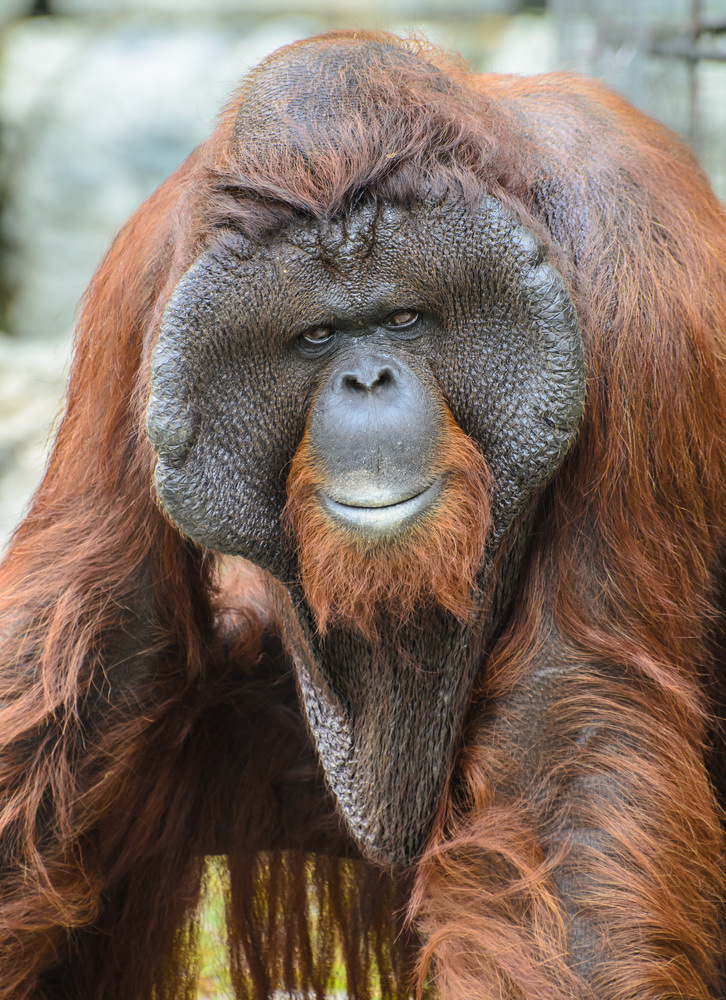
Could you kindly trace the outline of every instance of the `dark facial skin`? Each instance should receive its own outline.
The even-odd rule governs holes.
[[[584,404],[584,361],[578,324],[563,279],[545,259],[541,243],[491,196],[472,208],[453,195],[427,196],[411,208],[363,203],[345,221],[299,222],[262,247],[229,236],[201,256],[181,280],[165,313],[152,363],[152,393],[147,416],[148,434],[159,455],[155,484],[162,505],[184,533],[213,550],[245,556],[271,572],[290,592],[287,635],[310,725],[326,774],[351,830],[372,855],[409,864],[422,849],[441,793],[474,678],[489,639],[502,624],[517,575],[518,550],[510,553],[493,597],[470,623],[459,623],[446,613],[430,613],[402,628],[383,622],[375,653],[361,636],[338,626],[320,642],[299,586],[295,555],[285,544],[280,519],[285,501],[285,475],[307,424],[312,452],[326,475],[320,502],[332,520],[372,544],[400,533],[435,501],[439,484],[434,470],[442,436],[443,398],[460,427],[480,446],[494,478],[493,527],[478,581],[482,594],[492,590],[491,567],[510,530],[557,469],[574,439]]]
[[[442,409],[432,388],[416,372],[416,357],[406,360],[405,347],[425,335],[425,319],[414,309],[401,308],[384,317],[372,316],[350,327],[323,327],[311,332],[317,338],[310,346],[311,334],[302,337],[301,349],[327,359],[326,370],[311,411],[308,429],[311,451],[319,463],[326,485],[320,497],[324,509],[336,525],[373,542],[394,537],[425,512],[441,493],[441,480],[432,472],[443,431]]]

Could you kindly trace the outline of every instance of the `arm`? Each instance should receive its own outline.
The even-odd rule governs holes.
[[[470,995],[499,996],[503,981],[506,995],[538,997],[710,997],[716,988],[722,947],[719,924],[722,848],[717,806],[704,767],[700,729],[687,707],[686,690],[661,691],[635,671],[586,662],[552,642],[513,687],[477,718],[463,765],[460,792],[466,809],[425,862],[421,873],[428,883],[419,918],[429,944],[425,961],[433,959],[438,989],[449,1000]]]

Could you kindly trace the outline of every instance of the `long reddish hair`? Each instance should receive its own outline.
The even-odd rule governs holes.
[[[277,611],[258,583],[224,587],[212,556],[179,535],[156,507],[151,488],[153,456],[142,432],[148,357],[164,306],[178,278],[220,229],[238,226],[254,240],[303,214],[320,218],[343,213],[363,190],[400,202],[425,185],[454,186],[473,199],[491,192],[542,238],[569,283],[582,325],[588,368],[588,402],[579,440],[547,492],[509,625],[483,670],[450,799],[418,872],[409,910],[426,942],[421,961],[448,1000],[508,992],[531,999],[588,994],[565,960],[568,931],[557,884],[573,816],[555,795],[556,781],[618,770],[630,808],[620,814],[601,796],[579,807],[620,849],[593,861],[609,944],[593,973],[595,994],[612,998],[674,994],[705,997],[715,988],[723,862],[719,816],[703,763],[712,713],[706,682],[722,626],[714,579],[724,548],[726,461],[726,218],[700,170],[674,136],[599,84],[560,74],[525,79],[473,75],[420,43],[359,32],[333,33],[307,45],[381,43],[416,57],[391,69],[384,57],[362,64],[358,101],[376,110],[377,128],[347,115],[339,137],[318,151],[314,169],[289,146],[248,151],[234,128],[243,87],[212,136],[124,227],[93,279],[80,318],[66,411],[45,476],[0,571],[3,668],[0,680],[0,831],[3,895],[0,905],[0,998],[49,997],[74,975],[80,997],[191,996],[194,919],[211,833],[224,825],[225,780],[216,780],[209,740],[219,703],[265,704]],[[243,823],[242,850],[231,850],[231,961],[238,995],[272,996],[279,988],[325,993],[340,949],[351,996],[404,996],[397,902],[389,875],[343,855],[351,851],[326,805],[312,823],[311,843],[328,843],[328,854],[267,848],[278,816],[269,782],[297,766],[275,741],[259,745],[244,773],[261,804]],[[518,765],[487,720],[528,677],[554,635],[568,670],[553,731],[566,741],[580,723],[626,734],[619,751],[594,744],[586,760],[537,777],[538,784],[517,792],[510,780]],[[293,692],[267,728],[276,736],[298,726]],[[621,680],[592,679],[592,662],[621,670]]]

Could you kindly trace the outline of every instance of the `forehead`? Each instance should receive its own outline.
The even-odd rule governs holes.
[[[440,206],[417,204],[407,208],[380,202],[367,202],[343,217],[319,220],[311,219],[301,220],[281,231],[268,247],[273,259],[289,263],[297,269],[320,268],[329,273],[374,272],[382,267],[397,270],[395,263],[404,253],[406,259],[423,253],[427,242],[435,230],[442,236],[446,226],[446,220]]]

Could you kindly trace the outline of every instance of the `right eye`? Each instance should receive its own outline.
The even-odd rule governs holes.
[[[321,326],[312,329],[299,336],[299,340],[303,346],[319,346],[325,344],[333,338],[334,334],[334,329],[329,326]]]

